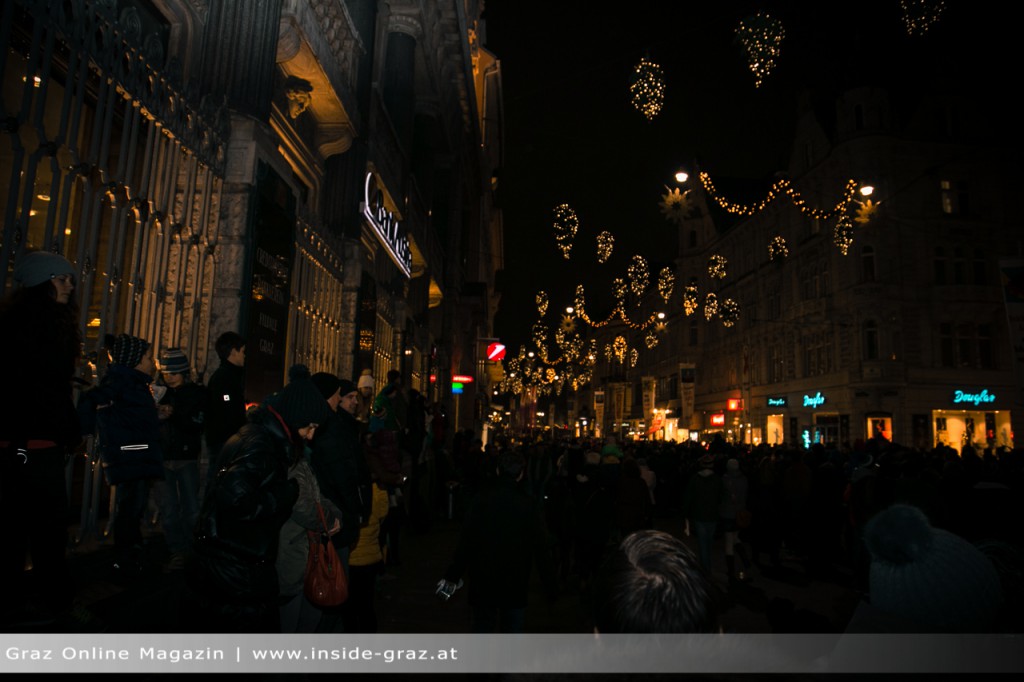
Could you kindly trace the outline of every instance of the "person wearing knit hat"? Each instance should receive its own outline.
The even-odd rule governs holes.
[[[134,368],[140,364],[150,347],[150,343],[143,339],[126,334],[119,334],[116,338],[114,343],[110,351],[111,360],[112,364],[121,365],[125,367]]]
[[[297,364],[289,368],[289,383],[281,390],[266,398],[266,405],[276,412],[292,432],[292,438],[312,439],[312,435],[308,436],[299,432],[311,426],[315,428],[329,419],[331,412],[323,395],[312,380],[308,369],[305,365]]]
[[[75,274],[75,270],[71,263],[61,255],[46,251],[33,251],[24,254],[16,264],[14,272],[14,280],[23,287],[30,288],[61,276],[69,276],[73,278]]]
[[[359,403],[355,415],[356,419],[361,423],[364,431],[368,428],[369,420],[375,395],[375,382],[370,369],[364,369],[359,376],[357,381],[358,399]]]
[[[90,433],[98,426],[101,464],[108,483],[116,488],[118,512],[113,523],[116,562],[112,565],[116,580],[133,580],[143,571],[145,559],[140,523],[148,500],[150,481],[162,479],[164,474],[159,412],[150,386],[155,368],[152,349],[148,341],[126,334],[119,334],[110,347],[111,362],[98,386],[83,395],[79,408],[84,433]]]
[[[870,606],[917,626],[917,632],[972,633],[990,631],[1002,602],[1002,593],[998,574],[991,562],[977,547],[953,533],[933,527],[920,509],[909,505],[897,504],[878,514],[866,525],[864,539],[871,556],[869,574]]]
[[[160,354],[160,370],[166,390],[158,402],[164,463],[164,478],[153,486],[153,495],[160,511],[159,517],[167,547],[171,554],[170,560],[163,566],[166,572],[183,569],[185,555],[191,546],[192,532],[198,515],[200,479],[199,463],[208,397],[206,387],[191,381],[189,359],[180,348],[166,348]]]
[[[4,585],[5,598],[0,606],[0,622],[15,631],[31,609],[55,616],[71,607],[75,586],[67,564],[68,492],[64,469],[69,452],[81,443],[81,431],[71,388],[81,353],[81,336],[77,303],[72,295],[75,289],[75,269],[64,257],[50,252],[26,252],[15,262],[15,285],[0,304],[0,374],[3,378],[0,401],[0,459],[22,463],[5,468],[0,476],[0,584]],[[23,569],[31,554],[32,572]]]
[[[312,375],[311,379],[318,390],[327,402],[332,412],[336,411],[341,398],[339,390],[340,386],[340,381],[337,376],[326,372],[319,372]]]
[[[191,606],[187,611],[186,627],[207,632],[276,632],[280,630],[278,557],[281,531],[299,498],[300,483],[288,473],[305,455],[305,442],[313,439],[319,427],[329,420],[331,409],[304,365],[290,367],[288,384],[247,414],[247,423],[224,444],[209,471],[216,472],[208,484],[196,527],[192,553],[186,558],[185,572]]]
[[[160,371],[165,374],[190,374],[191,369],[188,357],[180,348],[166,348],[160,353],[159,360]]]
[[[322,495],[341,511],[342,529],[331,538],[347,572],[350,548],[358,540],[361,526],[369,520],[372,509],[372,492],[370,470],[362,448],[360,433],[361,427],[354,414],[359,402],[356,386],[352,381],[328,375],[334,380],[328,385],[335,388],[338,409],[318,431],[312,445],[311,461]],[[341,609],[324,609],[319,632],[343,632],[348,624],[343,622]],[[321,383],[327,384],[327,379],[320,379]]]

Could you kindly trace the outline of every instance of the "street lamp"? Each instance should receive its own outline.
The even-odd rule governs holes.
[[[688,179],[688,175],[684,170],[680,170],[675,173],[675,179],[677,183],[681,184],[685,183]]]

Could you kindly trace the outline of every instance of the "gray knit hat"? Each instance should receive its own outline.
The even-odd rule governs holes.
[[[190,366],[188,358],[184,352],[178,348],[166,348],[160,353],[159,362],[161,372],[169,374],[188,374],[190,371]]]
[[[922,511],[909,505],[895,505],[873,517],[865,528],[865,542],[871,555],[869,583],[871,605],[879,609],[915,621],[927,632],[983,632],[991,628],[1002,601],[1000,578],[990,560],[971,543],[949,532],[932,527]]]
[[[24,287],[34,287],[56,276],[63,275],[75,275],[75,270],[71,263],[61,255],[46,251],[32,251],[24,254],[17,263],[14,270],[14,280]]]

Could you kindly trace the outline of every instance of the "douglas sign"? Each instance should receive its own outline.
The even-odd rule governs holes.
[[[365,190],[364,201],[361,207],[363,215],[374,229],[379,239],[386,249],[394,262],[407,277],[411,275],[412,259],[408,239],[400,228],[399,223],[393,213],[387,210],[384,204],[382,192],[378,188],[373,173],[367,173],[365,184]]]

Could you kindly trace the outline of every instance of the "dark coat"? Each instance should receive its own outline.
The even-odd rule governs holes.
[[[176,389],[169,387],[159,404],[170,405],[174,408],[172,415],[161,422],[161,435],[164,460],[197,460],[201,450],[207,400],[207,391],[205,387],[189,382]]]
[[[133,368],[112,363],[97,387],[84,394],[78,408],[83,432],[88,434],[98,429],[100,458],[105,476],[110,485],[145,479],[163,479],[163,463],[158,412],[150,386],[152,377]]]
[[[79,419],[76,414],[71,385],[80,346],[59,318],[66,306],[47,299],[39,304],[45,306],[43,310],[36,310],[32,304],[6,304],[0,315],[0,373],[3,378],[3,388],[0,392],[0,441],[9,441],[17,445],[26,440],[50,440],[62,447],[74,447],[80,443]]]
[[[247,424],[225,444],[211,476],[196,526],[195,553],[197,559],[189,571],[189,580],[193,588],[222,600],[258,601],[276,597],[278,586],[275,564],[280,530],[290,515],[299,493],[299,484],[287,477],[292,448],[285,426],[266,406],[253,411]]]
[[[369,519],[372,503],[372,494],[370,473],[360,442],[360,423],[345,410],[341,410],[318,429],[313,443],[311,463],[323,496],[335,504],[341,511],[341,531],[332,538],[337,547],[351,546],[359,538],[359,529]]]
[[[215,459],[224,443],[246,424],[246,412],[244,392],[244,367],[239,367],[224,361],[211,377],[207,385],[209,401],[206,417],[206,439],[211,459]]]
[[[554,594],[555,584],[553,568],[548,558],[548,538],[542,519],[532,502],[515,482],[502,475],[480,492],[475,502],[468,512],[454,560],[446,572],[445,579],[456,583],[465,574],[468,578],[468,599],[475,606],[506,608],[522,608],[526,606],[533,562],[536,561],[544,585],[549,594]]]

